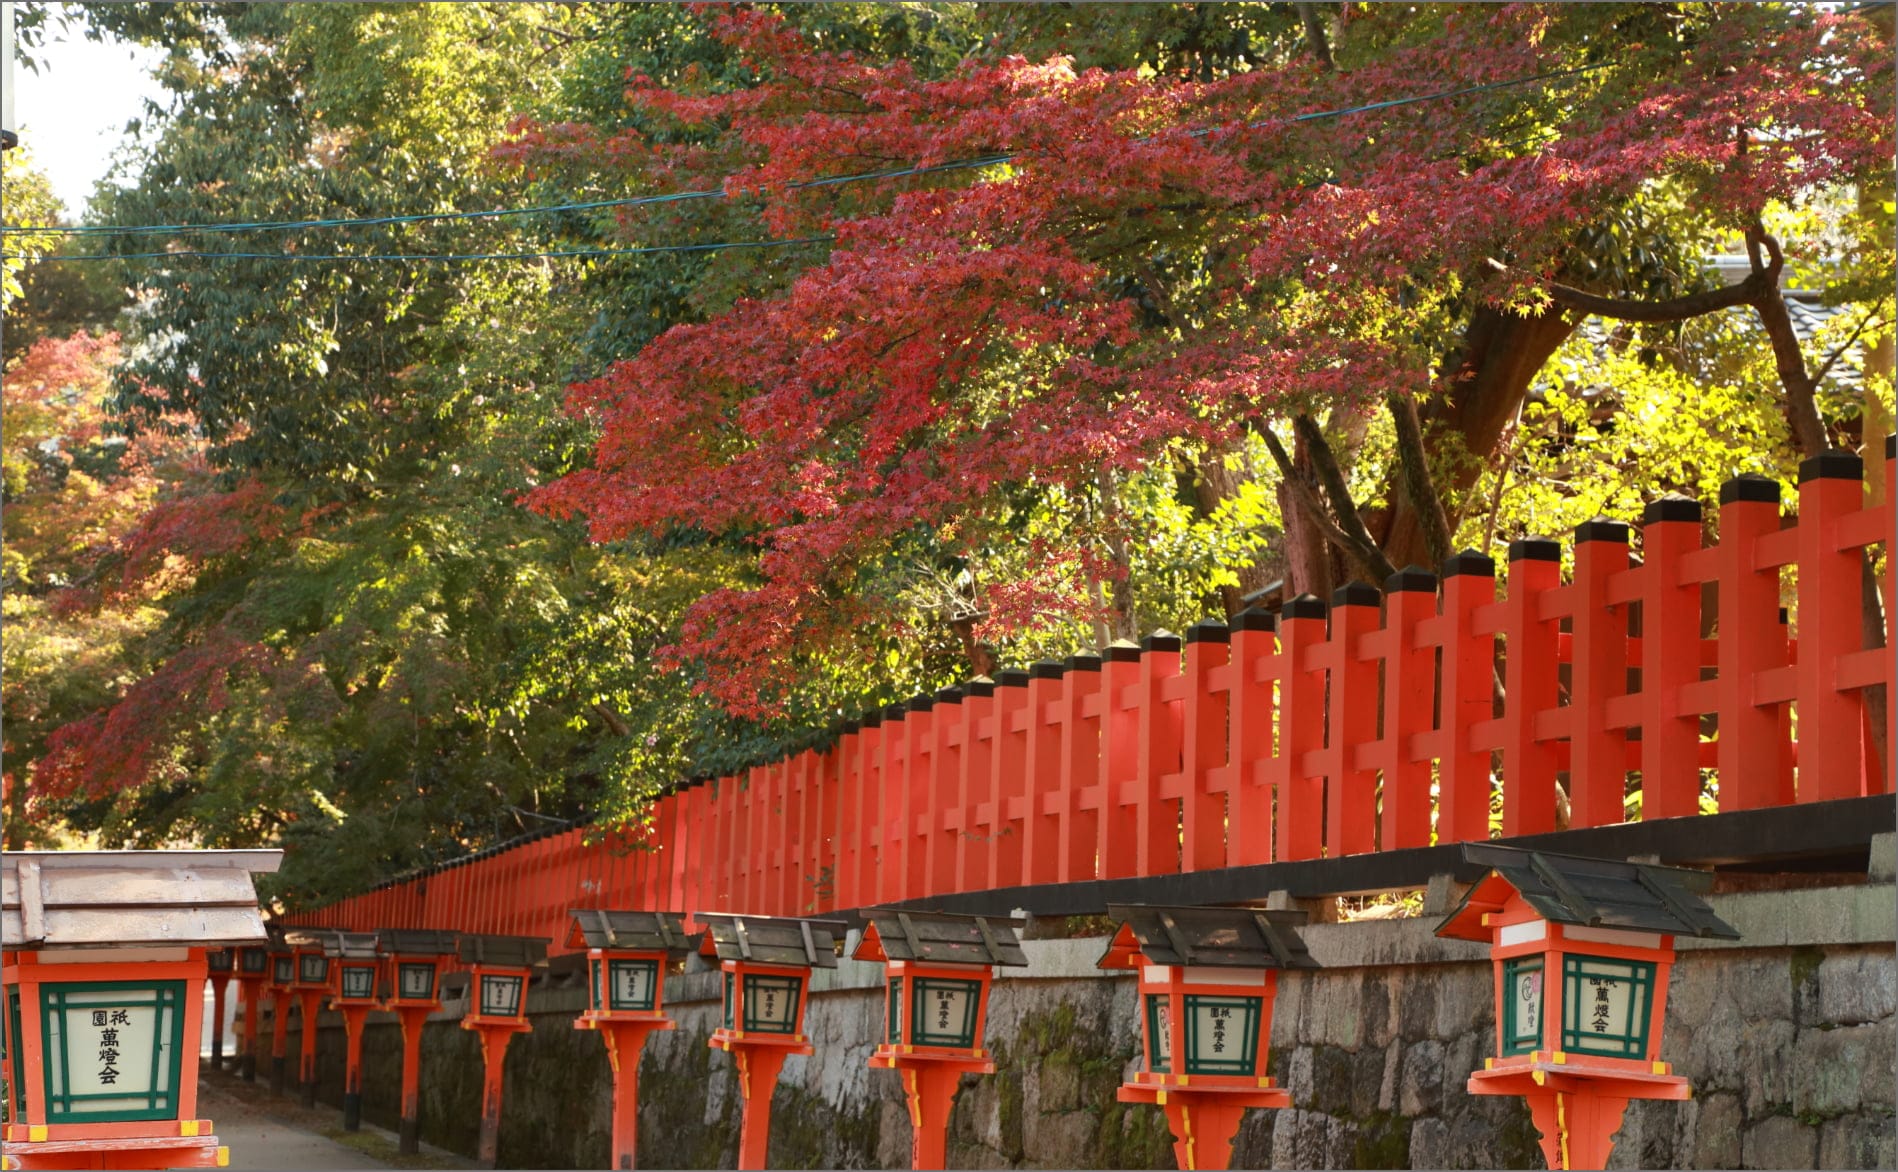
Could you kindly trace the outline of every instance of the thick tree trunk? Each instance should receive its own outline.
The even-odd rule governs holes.
[[[1466,457],[1438,475],[1438,494],[1450,497],[1474,486],[1506,426],[1514,419],[1536,374],[1579,324],[1558,310],[1527,317],[1483,305],[1474,312],[1462,349],[1448,358],[1443,365],[1443,380],[1448,390],[1425,403],[1419,414],[1424,440],[1431,449],[1453,444]],[[1390,561],[1397,565],[1432,563],[1428,531],[1408,493],[1394,493],[1381,544]]]

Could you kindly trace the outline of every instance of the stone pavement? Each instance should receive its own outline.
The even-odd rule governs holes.
[[[203,1071],[200,1081],[198,1117],[212,1119],[219,1142],[230,1148],[230,1169],[260,1172],[298,1172],[322,1169],[459,1169],[476,1167],[472,1161],[427,1145],[417,1156],[401,1156],[394,1133],[366,1124],[357,1134],[342,1131],[340,1111],[325,1105],[306,1110],[292,1097],[270,1095],[267,1082],[245,1083],[227,1072]]]

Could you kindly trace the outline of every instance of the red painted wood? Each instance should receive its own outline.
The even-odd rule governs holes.
[[[1432,731],[1436,652],[1422,640],[1422,627],[1436,612],[1435,578],[1420,574],[1386,595],[1383,683],[1383,720],[1380,758],[1382,764],[1380,849],[1403,849],[1430,845],[1432,763],[1416,743]]]
[[[1480,841],[1487,838],[1491,784],[1491,752],[1475,733],[1479,725],[1494,715],[1495,642],[1491,633],[1478,631],[1477,613],[1495,602],[1494,565],[1486,558],[1462,555],[1446,568],[1443,584],[1440,672],[1442,681],[1438,702],[1439,794],[1436,833],[1438,842]]]
[[[1861,567],[1857,552],[1841,546],[1840,521],[1861,507],[1863,490],[1858,457],[1834,453],[1802,464],[1799,489],[1798,564],[1800,600],[1796,613],[1798,648],[1796,663],[1799,744],[1796,785],[1800,802],[1855,796],[1868,791],[1859,744],[1860,700],[1836,685],[1839,660],[1861,648]]]
[[[1275,797],[1275,862],[1318,858],[1324,844],[1324,778],[1310,766],[1324,747],[1325,673],[1314,662],[1326,639],[1325,605],[1320,600],[1305,598],[1298,613],[1281,619],[1280,637],[1283,660],[1280,691],[1278,750],[1270,765]]]
[[[1059,710],[1064,707],[1065,679],[1058,664],[1046,663],[1034,665],[1027,687],[1026,751],[1028,760],[1021,825],[1024,884],[1038,885],[1056,882],[1059,870],[1058,848],[1059,834],[1058,812],[1045,799],[1056,797],[1062,788],[1061,729]]]
[[[980,819],[983,807],[993,809],[992,774],[994,762],[995,694],[992,682],[983,679],[969,685],[970,693],[965,700],[965,731],[955,815],[958,826],[955,840],[955,891],[981,890],[987,883],[990,853],[986,840],[988,823]]]
[[[1139,702],[1129,703],[1129,697],[1139,697],[1142,670],[1138,650],[1125,646],[1112,646],[1104,654],[1101,709],[1102,731],[1100,780],[1093,790],[1082,797],[1083,808],[1093,811],[1097,820],[1096,868],[1100,878],[1121,878],[1136,874],[1134,848],[1135,826],[1124,796],[1133,792],[1138,774],[1142,735]]]
[[[1174,874],[1178,866],[1178,836],[1177,803],[1162,800],[1163,780],[1180,769],[1181,702],[1163,699],[1163,684],[1180,676],[1181,656],[1172,640],[1164,644],[1143,647],[1140,658],[1137,771],[1133,785],[1134,863],[1136,875]]]
[[[1071,662],[1062,702],[1060,767],[1057,790],[1051,796],[1058,828],[1054,848],[1057,882],[1085,881],[1095,878],[1094,856],[1098,838],[1098,808],[1084,810],[1081,806],[1083,792],[1098,784],[1100,768],[1101,715],[1100,703],[1103,674],[1099,660],[1089,656],[1078,664]]]
[[[1698,580],[1684,572],[1687,558],[1702,548],[1697,502],[1663,501],[1650,508],[1642,533],[1643,565],[1639,573],[1642,614],[1642,642],[1639,749],[1644,819],[1684,816],[1698,812],[1700,788],[1700,716],[1683,692],[1700,680],[1701,587]]]
[[[1569,764],[1570,827],[1599,826],[1622,822],[1630,752],[1626,732],[1608,720],[1608,702],[1628,692],[1628,610],[1610,603],[1611,585],[1631,567],[1627,526],[1597,521],[1584,524],[1577,533],[1573,584],[1568,592],[1572,603],[1572,657],[1568,705],[1571,753]],[[1657,526],[1678,527],[1673,521],[1648,526],[1648,566],[1642,580],[1649,582],[1678,570],[1673,556],[1661,558],[1653,536]],[[1669,614],[1666,629],[1697,639],[1697,627]],[[1683,778],[1697,792],[1699,774],[1691,766]],[[1648,748],[1644,731],[1642,748],[1644,769],[1648,768]],[[1696,671],[1697,655],[1689,654],[1688,671]],[[1683,779],[1668,778],[1677,789]],[[1698,526],[1691,527],[1697,545]]]
[[[1217,869],[1226,865],[1226,833],[1227,793],[1213,787],[1213,771],[1225,771],[1230,742],[1228,689],[1214,686],[1215,673],[1230,675],[1230,633],[1224,626],[1195,625],[1187,634],[1187,653],[1183,670],[1187,680],[1182,715],[1181,764],[1179,778],[1180,870],[1189,871]],[[1169,812],[1176,807],[1171,799],[1164,804]]]
[[[994,790],[984,816],[990,856],[987,887],[1018,886],[1022,881],[1022,831],[1018,817],[1011,817],[1012,809],[1025,800],[1028,763],[1026,722],[1028,718],[1030,689],[1025,683],[1015,683],[1005,676],[998,684],[996,694],[996,731],[992,742]]]
[[[1558,690],[1555,650],[1557,623],[1540,615],[1540,596],[1559,585],[1560,563],[1535,556],[1540,550],[1554,543],[1514,543],[1503,607],[1505,650],[1505,701],[1502,719],[1503,835],[1507,837],[1551,831],[1555,825],[1556,760],[1550,744],[1538,733],[1537,716],[1556,707]]]
[[[1330,858],[1377,850],[1377,770],[1357,763],[1359,747],[1374,747],[1378,738],[1378,664],[1362,654],[1364,641],[1380,629],[1380,608],[1374,603],[1358,603],[1349,589],[1339,590],[1329,614],[1329,646],[1331,671],[1327,711],[1327,742],[1324,754],[1326,782],[1325,849]]]

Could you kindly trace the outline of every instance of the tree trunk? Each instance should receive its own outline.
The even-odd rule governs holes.
[[[1536,374],[1580,323],[1559,310],[1527,317],[1484,305],[1475,311],[1461,350],[1445,359],[1442,382],[1449,389],[1421,406],[1420,420],[1427,445],[1441,451],[1450,436],[1464,458],[1438,475],[1438,494],[1449,498],[1474,486],[1506,426],[1514,419]],[[1408,494],[1393,493],[1382,545],[1390,561],[1398,566],[1431,562],[1427,530]]]

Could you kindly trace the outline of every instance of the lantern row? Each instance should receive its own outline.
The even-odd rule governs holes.
[[[1487,839],[1493,788],[1499,785],[1505,837],[1555,829],[1558,772],[1568,774],[1571,828],[1620,823],[1632,779],[1646,819],[1701,813],[1704,775],[1713,776],[1721,812],[1888,792],[1892,778],[1870,733],[1864,689],[1893,682],[1894,658],[1861,635],[1862,550],[1889,542],[1892,506],[1863,507],[1859,457],[1834,452],[1801,465],[1797,525],[1784,525],[1777,482],[1743,475],[1721,489],[1717,544],[1705,545],[1700,503],[1670,496],[1647,506],[1636,562],[1627,524],[1597,519],[1577,528],[1568,582],[1555,541],[1512,542],[1502,596],[1491,559],[1470,551],[1447,560],[1440,577],[1411,568],[1376,589],[1364,583],[1218,623],[968,682],[842,723],[830,743],[721,778],[690,782],[654,801],[645,827],[622,834],[580,827],[545,833],[298,916],[311,927],[447,925],[470,931],[561,937],[571,890],[599,892],[603,904],[788,914],[849,909],[1004,887],[1166,874]],[[1782,611],[1784,572],[1797,574],[1796,640]],[[1898,706],[1885,705],[1886,743],[1898,743]]]
[[[1468,1080],[1471,1093],[1525,1096],[1551,1168],[1601,1168],[1628,1100],[1687,1098],[1688,1084],[1658,1058],[1675,936],[1738,938],[1701,899],[1710,875],[1673,868],[1469,843],[1464,859],[1488,869],[1438,931],[1491,945],[1497,1023],[1495,1051]],[[1135,974],[1142,1063],[1117,1098],[1159,1106],[1166,1113],[1181,1168],[1223,1168],[1245,1109],[1291,1106],[1290,1094],[1267,1074],[1274,1002],[1281,972],[1318,969],[1303,939],[1304,912],[1252,908],[1108,905],[1118,926],[1099,965]],[[765,1168],[773,1091],[787,1056],[815,1052],[804,1025],[813,971],[835,967],[846,924],[840,920],[699,913],[692,933],[679,912],[571,910],[564,946],[585,956],[588,1003],[574,1027],[600,1033],[614,1077],[612,1167],[635,1167],[638,1059],[649,1035],[675,1027],[664,1011],[665,978],[694,953],[716,963],[721,975],[721,1012],[708,1044],[732,1057],[744,1106],[737,1167]],[[885,965],[885,1030],[868,1062],[898,1072],[912,1122],[912,1167],[944,1167],[949,1117],[963,1075],[995,1071],[984,1039],[994,967],[1026,965],[1017,921],[897,909],[870,909],[854,958]],[[424,1018],[434,1007],[440,966],[451,951],[472,968],[471,1010],[462,1027],[482,1031],[486,1069],[480,1161],[491,1168],[497,1153],[502,1061],[508,1037],[527,1029],[525,989],[548,941],[395,931],[353,941],[348,934],[291,933],[272,959],[287,992],[320,980],[344,1014],[377,1003]],[[350,1023],[350,1074],[345,1109],[359,1117],[359,1018]],[[412,1073],[405,1062],[404,1135],[412,1130]],[[404,1058],[417,1056],[419,1036],[410,1036]],[[239,953],[240,968],[259,964]]]

